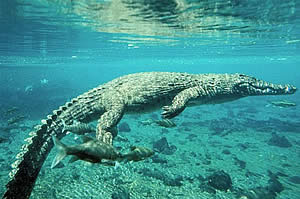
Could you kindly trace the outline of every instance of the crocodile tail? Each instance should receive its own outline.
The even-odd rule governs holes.
[[[68,102],[57,110],[54,110],[52,115],[48,115],[46,120],[42,120],[42,124],[37,126],[35,131],[30,133],[30,137],[26,139],[27,143],[22,146],[21,151],[17,156],[17,160],[12,165],[12,170],[9,175],[10,175],[10,179],[6,186],[6,190],[3,196],[3,199],[28,199],[30,195],[41,168],[46,159],[54,144],[51,136],[57,137],[59,139],[63,138],[67,134],[63,131],[64,123],[68,125],[72,123],[74,119],[75,120],[83,121],[86,117],[86,113],[90,111],[89,107],[93,101],[89,94],[95,95],[95,91],[99,88],[90,91],[71,100],[71,102]],[[83,98],[85,103],[87,103],[86,109],[83,108],[80,99]]]
[[[30,137],[26,139],[27,143],[22,146],[21,151],[16,158],[17,159],[12,165],[12,170],[9,175],[10,175],[10,179],[6,186],[6,190],[3,196],[3,199],[28,199],[30,195],[41,168],[49,153],[53,146],[53,142],[51,136],[61,138],[65,135],[62,131],[63,126],[61,120],[57,119],[62,112],[68,108],[66,106],[62,106],[57,110],[53,111],[53,115],[48,115],[46,119],[41,122],[42,124],[35,127],[35,130],[29,133]],[[70,118],[64,118],[65,120],[70,121]]]

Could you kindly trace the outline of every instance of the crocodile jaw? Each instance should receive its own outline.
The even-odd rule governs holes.
[[[284,95],[293,94],[298,90],[295,86],[287,84],[286,85],[276,84],[270,83],[262,80],[258,80],[252,77],[247,76],[243,76],[245,77],[243,78],[233,86],[233,89],[236,94],[243,96],[247,96],[268,95]]]

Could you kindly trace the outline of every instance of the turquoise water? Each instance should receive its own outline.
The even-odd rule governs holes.
[[[300,71],[300,2],[296,0],[287,1],[279,0],[215,1],[173,0],[162,1],[156,0],[147,1],[139,0],[89,0],[84,1],[34,0],[29,2],[20,0],[1,0],[0,5],[0,156],[1,196],[5,191],[5,185],[9,179],[8,175],[16,155],[34,126],[60,105],[90,89],[125,74],[146,71],[165,71],[195,73],[243,73],[275,83],[292,84],[299,87]],[[157,141],[165,137],[172,151],[157,151],[154,156],[143,161],[123,164],[117,169],[97,164],[91,166],[79,161],[71,164],[65,159],[61,168],[50,169],[56,150],[52,150],[43,166],[30,198],[215,198],[268,198],[297,199],[300,194],[300,119],[299,106],[283,107],[274,106],[269,102],[285,100],[299,105],[299,92],[286,96],[273,96],[251,97],[227,103],[189,108],[173,120],[177,127],[167,128],[158,125],[152,121],[160,120],[160,111],[141,115],[125,115],[119,124],[128,123],[131,132],[119,132],[120,138],[115,141],[115,146],[124,150],[135,144],[153,148]],[[218,190],[209,183],[210,176],[221,171],[227,173],[231,177],[232,187],[228,190]],[[62,141],[68,145],[82,142],[72,134],[68,134]],[[271,140],[283,136],[290,145],[272,144]]]

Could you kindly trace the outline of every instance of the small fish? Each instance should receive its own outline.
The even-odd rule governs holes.
[[[18,111],[20,109],[17,107],[12,107],[10,108],[5,111],[5,115],[10,115]]]
[[[123,156],[118,152],[117,152],[113,146],[95,139],[86,136],[82,136],[83,143],[78,145],[75,145],[67,146],[61,142],[55,137],[54,136],[52,137],[54,144],[58,150],[58,152],[52,163],[51,168],[53,168],[60,163],[60,161],[64,159],[65,157],[69,155],[73,155],[69,162],[74,162],[78,160],[81,160],[86,161],[92,163],[100,163],[103,161],[101,160],[117,161],[121,160],[121,156]]]
[[[73,124],[69,125],[65,124],[65,123],[62,119],[63,127],[63,131],[66,131],[71,132],[78,135],[83,135],[87,133],[91,133],[96,131],[96,128],[92,125],[84,123],[78,122],[79,121],[74,121]]]
[[[155,123],[155,121],[151,119],[147,119],[149,120],[139,121],[139,123],[144,126],[153,125],[151,124]]]
[[[290,102],[284,100],[282,101],[270,101],[270,105],[271,104],[274,106],[282,107],[286,108],[287,107],[291,107],[296,106],[296,103]]]
[[[144,121],[138,122],[141,124],[145,126],[152,125],[152,124],[156,124],[156,125],[168,128],[176,127],[176,125],[173,121],[169,119],[157,120],[156,120],[149,119]]]
[[[25,119],[27,117],[22,115],[18,115],[12,118],[8,119],[7,124],[10,125],[15,124]]]
[[[40,82],[42,85],[48,84],[49,80],[48,80],[44,78],[45,79],[41,79]]]
[[[144,147],[132,146],[129,153],[123,155],[122,157],[123,157],[125,162],[131,161],[135,161],[135,162],[143,160],[154,155],[154,151],[148,148]]]
[[[24,91],[25,93],[29,93],[33,91],[33,86],[31,85],[29,85],[25,87]]]
[[[176,124],[172,121],[168,119],[164,119],[162,120],[156,120],[154,121],[157,125],[168,128],[176,127]]]

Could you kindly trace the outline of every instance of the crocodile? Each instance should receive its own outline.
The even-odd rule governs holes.
[[[296,92],[297,88],[291,85],[286,85],[274,84],[242,74],[194,74],[170,72],[144,72],[125,75],[97,87],[73,99],[61,106],[46,118],[42,120],[40,125],[36,126],[35,130],[30,132],[25,144],[21,147],[21,151],[17,156],[16,160],[12,165],[12,169],[3,198],[9,199],[14,198],[22,199],[29,198],[40,170],[50,151],[53,147],[53,136],[60,139],[67,134],[63,130],[64,124],[71,125],[75,121],[86,123],[99,119],[96,129],[96,138],[106,143],[112,144],[112,139],[117,133],[116,126],[119,122],[124,114],[150,112],[162,108],[162,118],[169,119],[174,117],[181,113],[186,107],[205,104],[216,104],[239,99],[247,96],[266,95],[279,95],[292,94]]]

